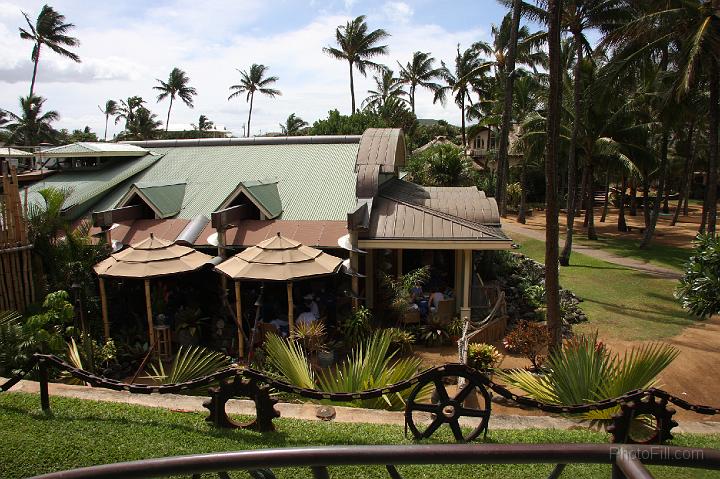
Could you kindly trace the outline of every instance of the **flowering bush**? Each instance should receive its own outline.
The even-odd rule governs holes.
[[[546,325],[537,322],[521,321],[516,328],[506,335],[503,340],[503,344],[509,352],[522,355],[529,359],[534,367],[539,368],[544,361],[549,343],[549,334]]]

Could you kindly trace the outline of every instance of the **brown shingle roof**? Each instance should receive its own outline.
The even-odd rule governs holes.
[[[279,233],[285,237],[303,244],[307,246],[327,248],[338,248],[337,239],[348,233],[346,221],[317,221],[263,220],[243,220],[239,227],[228,229],[226,233],[227,246],[235,246],[248,247],[253,246]],[[207,237],[216,232],[209,223],[195,242],[195,246],[208,246]]]

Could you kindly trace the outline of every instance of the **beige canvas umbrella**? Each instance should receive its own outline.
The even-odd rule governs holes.
[[[144,279],[145,285],[146,306],[149,331],[150,345],[154,344],[154,337],[150,287],[150,279],[153,278],[194,271],[211,261],[212,257],[185,246],[178,245],[169,241],[156,237],[151,233],[149,238],[130,246],[126,249],[114,254],[95,265],[93,269],[99,276],[103,319],[106,337],[109,337],[109,325],[104,282],[103,277]]]
[[[291,332],[294,326],[292,289],[294,280],[305,279],[333,274],[338,271],[342,263],[342,259],[328,254],[320,250],[306,246],[282,236],[278,233],[277,235],[249,248],[218,265],[215,269],[235,280],[237,318],[241,318],[240,287],[240,280],[273,281],[287,281],[288,313],[288,321]]]

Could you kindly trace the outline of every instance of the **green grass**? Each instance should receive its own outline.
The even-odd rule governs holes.
[[[684,271],[684,265],[692,254],[692,250],[690,249],[658,244],[653,244],[647,249],[641,249],[638,247],[640,243],[639,239],[634,239],[607,237],[601,237],[595,241],[588,240],[578,236],[577,241],[584,246],[588,246],[599,250],[603,250],[621,257],[625,257],[639,260],[652,265]]]
[[[0,443],[0,478],[9,479],[97,464],[187,454],[251,449],[323,445],[413,444],[403,437],[403,428],[399,426],[309,422],[287,419],[276,420],[277,432],[263,434],[244,430],[226,431],[214,429],[204,421],[205,415],[196,413],[182,413],[130,405],[51,397],[53,414],[47,417],[38,411],[39,397],[33,394],[11,393],[0,395],[0,427],[3,439]],[[528,465],[454,466],[405,466],[398,468],[403,477],[450,477],[503,478],[547,477],[552,465]],[[496,431],[491,429],[487,442],[498,443],[602,443],[608,440],[607,434],[583,430],[546,430]],[[563,472],[563,477],[574,478],[610,477],[610,468],[606,465],[571,465]],[[349,468],[330,468],[331,476],[345,478],[388,477],[381,467],[353,467]],[[720,435],[678,435],[672,445],[719,448]],[[717,473],[707,471],[677,470],[670,468],[652,468],[657,477],[718,477]],[[278,477],[312,477],[307,470],[285,469]],[[448,432],[443,430],[435,442],[451,442]],[[237,472],[231,477],[248,477],[246,473]]]
[[[560,280],[562,287],[572,290],[584,300],[580,307],[588,314],[589,322],[574,327],[576,331],[588,333],[598,330],[601,338],[611,338],[627,340],[656,340],[670,337],[680,333],[682,329],[696,323],[680,306],[672,294],[678,281],[657,277],[629,269],[575,252],[571,258],[571,267],[560,267]],[[545,242],[513,234],[513,238],[521,247],[519,252],[544,263]]]

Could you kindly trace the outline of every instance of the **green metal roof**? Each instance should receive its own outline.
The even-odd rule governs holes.
[[[282,212],[282,202],[279,193],[276,179],[266,179],[262,180],[251,180],[241,181],[236,188],[231,194],[223,203],[220,207],[226,207],[240,194],[246,195],[251,202],[255,204],[268,219],[276,219]]]
[[[119,206],[123,206],[126,201],[137,195],[153,209],[157,217],[162,219],[171,217],[177,215],[182,208],[186,187],[186,182],[140,182],[134,184]]]
[[[93,157],[116,156],[125,156],[129,157],[144,156],[148,150],[138,146],[128,144],[99,142],[78,142],[70,144],[64,145],[40,151],[39,155],[43,157],[82,157],[89,156]]]
[[[90,207],[109,193],[113,192],[124,181],[145,170],[163,157],[157,154],[150,154],[141,158],[118,162],[98,170],[81,170],[75,171],[67,170],[40,180],[29,187],[28,194],[28,203],[42,203],[43,201],[38,191],[44,188],[53,187],[59,189],[65,189],[71,192],[62,209],[70,219],[75,219],[87,213]]]
[[[281,211],[280,220],[329,220],[344,221],[355,206],[355,160],[358,149],[358,143],[346,144],[314,143],[310,144],[233,145],[213,146],[188,146],[161,148],[148,148],[151,152],[164,155],[159,161],[108,193],[93,206],[92,211],[99,211],[116,207],[135,182],[187,182],[182,207],[176,218],[190,219],[200,214],[209,215],[220,207],[243,182],[251,185],[252,193],[271,212]],[[273,178],[274,186],[265,188],[258,178]],[[277,199],[271,190],[277,188]]]

